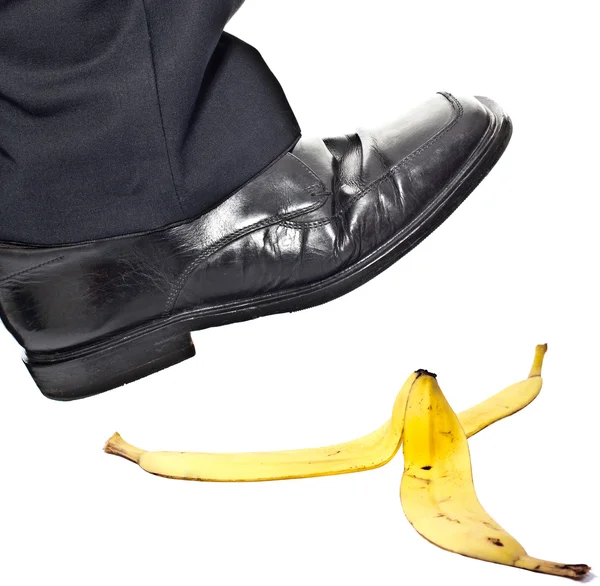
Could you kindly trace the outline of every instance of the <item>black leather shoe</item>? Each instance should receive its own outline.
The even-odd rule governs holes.
[[[439,94],[388,128],[320,141],[303,141],[270,168],[210,212],[194,220],[152,232],[52,248],[10,244],[0,244],[0,308],[5,325],[25,350],[25,363],[42,392],[48,397],[65,400],[85,397],[128,383],[194,356],[191,331],[271,314],[302,309],[329,301],[361,285],[398,260],[443,222],[480,182],[501,156],[511,136],[511,123],[497,105],[484,98],[457,99],[447,94]]]

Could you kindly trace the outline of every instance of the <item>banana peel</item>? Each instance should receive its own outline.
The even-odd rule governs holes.
[[[407,401],[412,387],[421,371],[417,371],[408,378],[396,398],[389,421],[372,433],[351,441],[321,448],[268,452],[227,454],[194,452],[151,452],[139,449],[127,443],[117,432],[109,439],[104,448],[106,452],[123,457],[137,464],[146,471],[156,475],[175,479],[222,482],[250,482],[315,477],[366,471],[385,465],[395,456],[401,446]],[[510,386],[492,397],[460,414],[459,418],[469,438],[490,425],[519,411],[532,402],[540,393],[542,386],[541,370],[547,346],[537,346],[533,364],[528,378]]]
[[[591,569],[585,565],[557,564],[529,557],[521,545],[489,517],[477,499],[473,485],[470,458],[467,439],[494,423],[518,412],[531,403],[540,393],[542,386],[542,367],[547,345],[541,345],[536,348],[533,364],[527,378],[508,387],[479,404],[457,415],[452,410],[440,389],[435,376],[424,370],[417,371],[408,378],[396,398],[389,421],[372,433],[355,440],[321,448],[254,453],[151,452],[140,449],[125,442],[117,432],[106,443],[104,450],[133,462],[149,473],[173,479],[221,482],[250,482],[315,477],[359,472],[378,468],[390,462],[404,443],[405,468],[401,486],[401,500],[407,518],[420,534],[439,547],[470,557],[538,572],[578,579],[583,578]]]

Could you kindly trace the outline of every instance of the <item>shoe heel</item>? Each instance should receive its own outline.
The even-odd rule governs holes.
[[[24,362],[41,392],[47,397],[56,400],[68,401],[87,397],[104,392],[129,383],[167,368],[194,356],[195,350],[190,333],[167,334],[162,330],[131,338],[122,337],[115,342],[97,345],[95,350],[72,352],[67,355],[25,355]]]

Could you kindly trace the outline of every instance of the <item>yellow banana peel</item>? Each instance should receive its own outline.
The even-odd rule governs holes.
[[[393,406],[391,419],[377,430],[368,435],[348,442],[320,448],[254,453],[153,452],[145,451],[128,444],[117,432],[109,439],[104,448],[106,452],[123,457],[136,463],[147,472],[169,478],[200,481],[235,482],[265,481],[324,476],[357,472],[378,468],[389,462],[397,453],[401,444],[407,400],[418,373],[412,373],[401,389]],[[547,346],[537,346],[532,370],[528,378],[507,388],[476,406],[461,413],[460,419],[468,437],[472,436],[491,424],[521,410],[537,397],[542,387],[541,369]]]
[[[467,439],[493,423],[516,413],[531,403],[540,393],[542,386],[542,366],[547,347],[541,344],[536,349],[534,361],[528,378],[510,386],[479,404],[456,415],[446,400],[434,375],[422,370],[413,373],[402,387],[393,406],[391,419],[373,433],[355,440],[327,447],[273,452],[237,453],[149,452],[130,445],[116,432],[106,443],[104,451],[131,460],[149,473],[173,479],[224,482],[245,482],[314,477],[365,471],[385,465],[395,456],[403,442],[405,468],[401,485],[401,502],[407,518],[420,534],[439,547],[470,557],[538,572],[577,579],[584,577],[591,569],[585,565],[558,564],[530,557],[519,543],[496,523],[485,511],[478,501],[473,485],[470,456]]]
[[[409,521],[422,536],[439,547],[462,555],[486,561],[525,569],[537,572],[578,579],[586,575],[591,569],[585,565],[558,564],[530,557],[519,543],[488,515],[478,500],[473,484],[470,454],[466,435],[459,419],[445,398],[435,378],[428,373],[423,373],[413,385],[407,405],[403,447],[405,467],[400,490],[402,506]]]

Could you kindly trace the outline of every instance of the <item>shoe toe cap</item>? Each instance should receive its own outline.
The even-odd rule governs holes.
[[[410,111],[404,116],[388,126],[371,131],[363,131],[359,133],[364,152],[363,169],[363,179],[366,183],[373,182],[389,173],[403,171],[413,173],[425,168],[432,180],[431,173],[443,185],[448,172],[458,169],[483,138],[490,124],[491,111],[482,101],[472,97],[457,98],[448,93],[440,93]]]
[[[369,133],[361,132],[361,138],[364,148],[363,170],[369,179],[369,186],[354,203],[349,224],[350,231],[360,243],[361,255],[401,236],[408,250],[440,224],[466,198],[493,166],[502,152],[510,135],[510,123],[497,105],[487,98],[463,97],[457,98],[449,94],[439,94],[394,124],[382,130]]]
[[[389,205],[400,208],[403,223],[409,222],[425,208],[442,202],[449,192],[474,172],[480,171],[482,177],[494,163],[483,169],[490,162],[482,155],[491,143],[505,116],[495,103],[485,98],[463,97],[457,98],[449,94],[439,94],[412,112],[409,116],[387,130],[373,133],[368,137],[362,136],[367,147],[364,152],[369,154],[365,160],[374,189],[387,192],[390,198]]]

